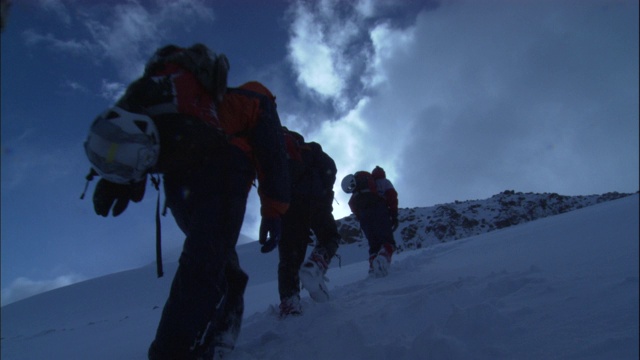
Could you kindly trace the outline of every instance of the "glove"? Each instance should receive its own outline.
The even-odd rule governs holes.
[[[396,216],[398,215],[394,216],[393,216],[391,220],[392,222],[392,226],[391,228],[393,233],[398,227],[399,225],[398,217]]]
[[[260,225],[259,242],[262,245],[261,250],[262,253],[266,253],[270,252],[277,247],[281,237],[282,227],[282,223],[280,217],[269,218],[263,217]]]
[[[93,197],[94,211],[95,209],[96,214],[106,217],[113,206],[112,215],[115,217],[121,214],[127,208],[129,201],[138,202],[142,200],[145,191],[146,179],[140,182],[131,184],[119,184],[108,181],[104,179],[101,179],[96,186]]]

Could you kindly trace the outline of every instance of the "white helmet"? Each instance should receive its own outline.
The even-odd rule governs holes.
[[[160,150],[160,140],[158,131],[151,118],[143,114],[131,113],[119,107],[113,107],[97,117],[91,125],[89,134],[84,146],[87,155],[97,173],[105,179],[114,183],[127,184],[144,180],[148,171],[157,163]]]
[[[355,190],[356,186],[356,181],[354,175],[350,174],[346,176],[342,180],[341,184],[342,190],[346,193],[351,193]]]

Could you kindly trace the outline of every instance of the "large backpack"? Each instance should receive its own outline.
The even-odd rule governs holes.
[[[333,188],[336,178],[337,169],[334,161],[328,154],[324,152],[320,144],[314,142],[305,143],[309,149],[308,153],[310,154],[311,162],[310,164],[311,168],[312,178],[311,193],[313,196],[320,197],[325,199],[330,198],[329,202],[333,202]]]
[[[307,185],[309,184],[301,184],[305,175],[307,172],[307,166],[309,154],[305,154],[304,151],[307,148],[302,135],[283,126],[283,134],[291,181],[294,188]]]
[[[161,134],[171,134],[171,136],[160,136],[161,153],[155,171],[160,173],[175,172],[184,172],[194,168],[201,164],[209,153],[228,144],[228,137],[221,128],[216,109],[226,90],[227,73],[229,68],[227,59],[223,54],[217,55],[210,52],[206,46],[199,44],[186,48],[170,45],[160,48],[146,64],[144,75],[129,86],[117,104],[131,112],[144,113],[152,117]]]
[[[371,173],[364,171],[359,171],[354,174],[356,186],[353,193],[362,193],[371,192],[375,194],[377,193],[377,188],[375,180],[371,174]]]
[[[290,130],[283,126],[283,135],[285,142],[285,146],[287,154],[287,158],[291,160],[301,162],[303,161],[301,145],[304,144],[304,138],[298,133]]]
[[[354,174],[353,175],[355,182],[355,187],[352,193],[352,196],[349,201],[350,208],[355,215],[359,217],[363,209],[379,206],[384,200],[377,192],[375,180],[369,172],[363,171],[359,171]]]
[[[321,145],[315,142],[310,142],[306,144],[308,145],[313,156],[313,166],[315,170],[318,174],[318,176],[322,183],[325,188],[330,190],[332,189],[336,179],[337,169],[335,162],[327,153],[325,153]]]

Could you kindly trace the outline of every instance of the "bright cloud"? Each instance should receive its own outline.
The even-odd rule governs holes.
[[[290,57],[298,74],[298,80],[303,86],[312,90],[324,98],[333,98],[340,94],[344,87],[340,75],[334,65],[334,51],[327,42],[321,26],[302,4],[298,4],[296,11],[296,18],[292,26],[292,37],[289,44],[290,52]]]
[[[357,105],[366,86],[363,82],[363,76],[367,71],[371,58],[372,49],[369,35],[370,21],[369,17],[374,13],[374,6],[369,2],[346,3],[335,0],[324,0],[316,2],[307,2],[299,1],[292,6],[294,15],[290,30],[291,36],[288,44],[289,58],[301,89],[310,91],[324,100],[329,100],[336,111],[343,114],[347,113]]]
[[[316,27],[315,40],[330,50],[325,53],[329,58],[323,58],[324,64],[333,64],[334,73],[342,78],[351,80],[351,87],[345,82],[344,88],[334,88],[334,99],[345,98],[349,100],[334,101],[337,118],[324,122],[309,134],[309,139],[319,142],[327,153],[333,157],[338,166],[338,176],[335,189],[339,206],[334,206],[334,215],[338,218],[350,214],[347,204],[348,196],[339,189],[341,178],[360,169],[371,171],[376,165],[383,166],[391,180],[397,175],[404,146],[398,142],[410,138],[411,125],[421,107],[407,101],[415,96],[402,97],[403,92],[387,79],[389,71],[399,64],[395,59],[406,57],[414,43],[413,28],[395,28],[385,21],[368,23],[366,19],[375,13],[372,3],[363,2],[354,4],[355,8],[337,10],[335,6],[327,6],[332,1],[323,1],[315,8],[298,4],[295,11],[298,17],[294,23],[290,45],[291,57],[298,60],[295,67],[299,79],[305,79],[318,59],[306,62],[298,52],[311,56],[317,53],[303,46],[312,43],[310,33],[297,30],[300,24]],[[315,89],[310,81],[301,81],[301,86]],[[357,63],[362,60],[361,66],[339,66],[343,64]]]
[[[384,23],[371,30],[370,35],[373,45],[374,50],[369,67],[371,77],[368,83],[370,87],[381,86],[387,80],[386,68],[391,60],[397,57],[403,58],[412,52],[412,48],[415,44],[415,40],[413,28],[405,29],[397,29],[391,28],[388,24]]]
[[[360,44],[362,51],[346,56],[346,42],[332,42],[332,64],[357,60],[356,54],[367,53],[367,67],[357,69],[363,89],[341,92],[353,100],[350,108],[312,134],[336,160],[339,170],[349,173],[355,166],[366,171],[377,164],[383,167],[399,189],[402,206],[414,206],[484,196],[513,187],[525,191],[552,191],[570,194],[597,192],[597,185],[627,169],[637,169],[638,158],[637,151],[638,103],[637,31],[625,31],[637,20],[628,15],[631,2],[621,2],[602,8],[594,1],[581,5],[528,2],[509,6],[500,3],[450,2],[436,9],[419,13],[413,23],[397,24],[391,21],[361,22],[360,34],[367,34],[369,41]],[[299,14],[306,19],[315,19],[326,29],[341,29],[345,23],[343,13],[307,7]],[[366,126],[366,132],[351,126],[354,116]],[[602,173],[589,165],[595,158]],[[355,73],[346,71],[341,75],[353,78]],[[298,73],[306,69],[302,66],[297,66]],[[352,149],[364,149],[356,155]]]

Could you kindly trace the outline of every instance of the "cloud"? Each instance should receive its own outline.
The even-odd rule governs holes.
[[[83,85],[75,81],[68,80],[64,82],[63,86],[71,89],[75,91],[83,92],[84,93],[88,92],[88,89]]]
[[[196,0],[157,0],[158,9],[155,15],[161,23],[169,23],[173,22],[181,26],[184,31],[191,31],[192,26],[199,21],[215,21],[215,14],[211,7],[206,1]]]
[[[125,80],[132,80],[140,75],[150,54],[163,44],[175,26],[181,27],[190,22],[213,20],[212,10],[205,6],[203,2],[194,0],[181,0],[179,1],[157,1],[157,7],[148,8],[135,1],[119,4],[114,7],[112,16],[106,22],[102,19],[92,18],[86,19],[85,24],[91,35],[92,41],[98,44],[102,51],[102,55],[107,56],[120,72],[121,78]]]
[[[364,88],[361,77],[367,69],[371,54],[371,43],[368,38],[367,27],[368,16],[374,12],[370,2],[362,2],[351,5],[335,0],[323,0],[316,2],[299,1],[293,4],[290,11],[292,18],[288,45],[290,61],[300,87],[323,101],[328,99],[337,111],[344,113],[349,111],[357,103]]]
[[[101,92],[100,91],[101,96],[113,102],[117,101],[126,91],[127,84],[122,83],[118,82],[110,82],[104,79],[103,79],[102,83]]]
[[[69,14],[68,10],[61,0],[40,0],[39,2],[41,8],[47,11],[51,11],[56,14],[59,20],[63,22],[64,24],[69,25],[72,23],[72,19],[70,14]]]
[[[61,2],[56,0],[41,0],[45,9],[52,10],[66,23],[76,21],[84,25],[85,32],[77,32],[74,38],[60,39],[51,34],[41,34],[34,30],[28,30],[23,35],[27,44],[34,46],[44,43],[56,51],[77,56],[85,56],[98,63],[108,60],[123,81],[131,81],[142,73],[146,61],[151,53],[166,42],[177,28],[184,32],[198,22],[214,20],[213,10],[202,0],[157,0],[151,5],[142,5],[139,1],[133,0],[106,6],[99,3],[76,4],[75,12],[71,15]]]
[[[114,13],[109,22],[105,22],[101,19],[86,19],[85,24],[91,36],[92,41],[100,48],[101,55],[107,58],[118,67],[121,78],[126,79],[133,79],[142,73],[147,54],[152,52],[156,48],[161,30],[149,11],[136,2],[114,6]]]
[[[416,107],[403,101],[402,97],[393,93],[396,89],[387,92],[389,61],[396,56],[406,56],[414,42],[411,27],[405,29],[394,27],[393,22],[376,9],[371,2],[362,1],[351,6],[335,6],[337,2],[325,0],[317,3],[298,2],[294,6],[295,19],[292,23],[289,58],[298,77],[298,84],[302,90],[309,89],[332,100],[334,117],[310,127],[298,123],[312,119],[314,115],[302,116],[294,114],[283,114],[286,124],[295,124],[308,131],[307,140],[321,142],[326,152],[336,160],[338,167],[338,176],[336,186],[336,197],[339,205],[334,207],[334,216],[341,217],[350,214],[347,205],[348,197],[338,188],[342,177],[359,170],[370,170],[377,165],[384,167],[390,178],[397,174],[398,158],[404,147],[393,144],[395,139],[404,139],[409,135],[411,127],[407,117]],[[319,112],[311,109],[305,112],[313,115]]]
[[[86,56],[95,52],[96,47],[86,40],[78,40],[74,39],[68,40],[60,40],[50,33],[43,35],[33,30],[26,30],[22,35],[23,38],[28,46],[39,46],[43,44],[48,47],[57,52],[61,52],[78,56]]]
[[[322,30],[306,13],[301,13],[294,24],[292,30],[294,33],[290,42],[291,58],[298,73],[298,81],[304,86],[314,91],[323,97],[333,98],[340,94],[344,86],[335,66],[333,59],[331,46],[325,42]]]
[[[63,275],[51,280],[33,280],[23,277],[16,278],[8,287],[2,289],[1,302],[2,306],[27,298],[34,295],[61,287],[66,286],[85,280],[82,276],[75,274],[71,274],[67,275]]]
[[[350,42],[332,41],[330,36],[345,26],[347,37],[351,34],[342,9],[331,13],[328,7],[297,6],[297,13],[303,24],[320,24],[323,36],[310,37],[311,32],[292,31],[292,35],[318,41],[331,49],[331,59],[322,61],[333,64],[359,60],[355,54],[367,54],[367,66],[358,72],[333,65],[334,76],[361,81],[360,91],[351,92],[345,87],[336,87],[333,97],[347,96],[346,107],[328,122],[310,129],[307,138],[320,142],[335,159],[342,175],[355,168],[369,170],[376,164],[381,165],[399,189],[402,206],[422,206],[459,199],[482,198],[512,187],[520,191],[561,192],[571,195],[612,191],[632,191],[638,180],[638,55],[637,16],[631,16],[638,7],[632,0],[605,7],[596,0],[579,4],[546,2],[445,2],[442,6],[418,12],[414,22],[401,24],[383,18],[373,22],[362,21],[353,12],[350,18],[359,25],[359,36],[366,34],[369,40],[359,50],[348,54],[342,45]],[[301,81],[300,86],[314,89],[314,82]],[[295,64],[294,69],[300,73],[308,68]]]

